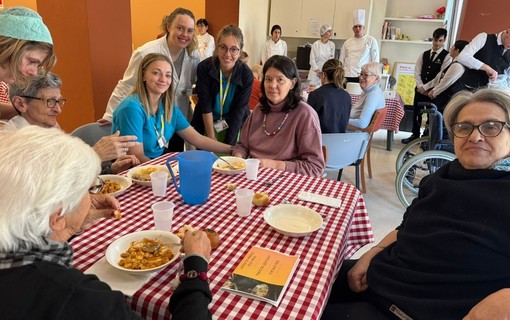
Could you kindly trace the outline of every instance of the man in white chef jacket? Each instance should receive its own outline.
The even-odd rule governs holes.
[[[379,62],[379,50],[377,41],[374,37],[365,34],[365,10],[361,9],[353,10],[353,28],[354,36],[345,41],[342,47],[339,59],[343,66],[347,82],[359,82],[358,78],[361,71],[361,67],[368,62]]]

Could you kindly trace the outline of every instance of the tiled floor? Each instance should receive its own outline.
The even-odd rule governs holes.
[[[386,151],[386,130],[379,130],[373,137],[371,153],[373,179],[369,179],[366,173],[366,182],[367,192],[363,194],[376,239],[376,243],[382,239],[386,234],[400,224],[404,210],[396,195],[394,183],[396,175],[395,168],[395,164],[396,158],[403,145],[400,140],[407,137],[411,134],[407,132],[401,132],[395,135],[392,151]],[[342,181],[353,184],[355,184],[354,167],[349,167],[344,169],[342,177]],[[367,245],[356,253],[354,258],[358,257],[367,250],[370,249],[371,245]],[[336,179],[337,172],[328,172],[327,178]]]

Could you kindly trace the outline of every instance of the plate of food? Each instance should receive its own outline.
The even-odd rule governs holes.
[[[115,175],[101,175],[99,176],[103,181],[103,186],[100,192],[102,194],[110,194],[114,196],[118,196],[125,192],[132,184],[132,180],[123,176]]]
[[[144,166],[140,166],[132,168],[127,172],[127,177],[137,184],[144,186],[151,186],[151,182],[150,173],[157,171],[164,171],[168,172],[168,179],[167,183],[171,182],[171,176],[168,169],[165,165],[146,165]],[[174,165],[172,168],[174,175],[179,175],[178,165]]]
[[[282,234],[291,237],[304,237],[320,229],[323,223],[323,220],[321,215],[315,211],[309,208],[303,206],[291,204],[279,204],[281,205],[272,206],[264,211],[264,219],[273,229]]]
[[[246,166],[245,159],[239,157],[225,156],[216,160],[213,164],[213,171],[217,172],[221,174],[230,175],[235,175],[243,172],[246,170]]]
[[[135,275],[146,274],[158,271],[165,267],[177,259],[180,255],[180,238],[171,232],[158,230],[146,230],[132,233],[121,237],[112,242],[108,247],[105,254],[106,259],[110,265],[116,269]]]

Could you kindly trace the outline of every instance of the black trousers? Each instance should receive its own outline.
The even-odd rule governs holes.
[[[428,96],[420,94],[417,90],[417,88],[415,88],[415,94],[413,104],[413,119],[412,134],[417,137],[420,137],[420,131],[422,119],[422,115],[420,112],[421,108],[423,108],[418,105],[420,102],[432,102],[432,101]]]
[[[353,267],[357,260],[345,260],[343,263],[337,278],[333,285],[330,297],[328,301],[325,309],[320,320],[335,320],[346,319],[353,320],[357,319],[364,320],[387,320],[398,319],[389,312],[385,312],[377,306],[370,292],[354,293],[350,288],[347,281],[347,272]]]
[[[174,134],[168,143],[168,148],[165,149],[164,153],[173,152],[180,152],[184,151],[184,141],[178,134],[174,133]]]

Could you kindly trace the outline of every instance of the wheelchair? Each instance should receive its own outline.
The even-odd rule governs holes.
[[[424,177],[436,171],[442,166],[456,158],[453,148],[452,142],[448,139],[448,134],[444,129],[442,113],[438,111],[437,106],[432,103],[419,103],[423,108],[420,112],[427,115],[429,120],[429,135],[412,141],[403,148],[399,154],[396,161],[396,166],[397,174],[395,182],[395,186],[398,198],[406,208],[418,194],[419,184]]]

